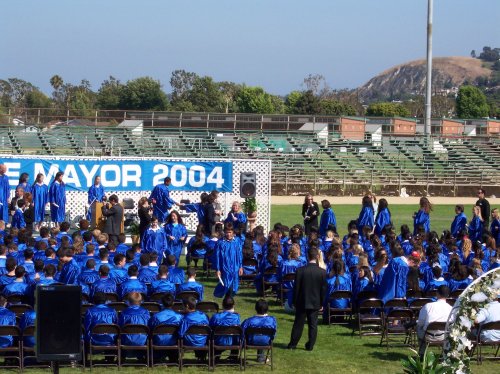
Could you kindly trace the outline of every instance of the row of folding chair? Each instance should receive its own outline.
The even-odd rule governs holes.
[[[185,345],[183,339],[176,339],[174,345],[158,345],[154,343],[156,336],[169,335],[176,336],[178,332],[178,326],[168,325],[159,325],[151,331],[144,325],[126,325],[122,327],[112,324],[103,324],[95,326],[92,330],[92,334],[111,334],[116,336],[115,344],[106,346],[89,344],[88,349],[90,370],[95,366],[116,366],[141,365],[149,367],[162,366],[178,366],[180,371],[185,366],[205,366],[209,368],[225,365],[234,365],[239,366],[240,370],[250,365],[251,351],[260,350],[265,350],[266,359],[263,364],[267,366],[267,358],[269,358],[269,366],[273,371],[273,350],[272,339],[270,344],[265,346],[257,346],[249,344],[244,336],[241,326],[220,326],[212,329],[208,326],[191,326],[184,335],[190,335],[205,336],[206,344],[202,346],[193,346]],[[121,337],[126,334],[130,335],[139,334],[148,336],[146,344],[142,346],[123,345]],[[246,334],[250,335],[273,336],[274,330],[266,328],[248,328]],[[124,354],[130,351],[135,353],[142,352],[145,359],[144,363],[127,361]],[[239,344],[231,345],[217,345],[216,340],[220,337],[236,337]],[[225,362],[220,360],[221,351],[228,351],[237,352],[236,358],[233,362],[229,361]],[[206,360],[190,360],[185,356],[190,352],[201,352],[206,356]],[[116,363],[109,361],[95,363],[94,356],[103,355],[116,358]],[[160,354],[166,359],[169,351],[179,360],[170,362],[159,360]]]

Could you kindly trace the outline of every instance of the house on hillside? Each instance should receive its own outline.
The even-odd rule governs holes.
[[[500,120],[492,119],[483,119],[479,120],[472,120],[470,124],[476,128],[476,134],[479,135],[489,135],[487,136],[495,135],[499,135],[500,133]]]

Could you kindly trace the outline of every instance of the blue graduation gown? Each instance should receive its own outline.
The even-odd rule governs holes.
[[[383,208],[385,209],[380,210],[377,214],[375,225],[376,225],[375,233],[380,237],[381,234],[384,227],[391,224],[391,216],[389,211],[387,208]]]
[[[240,315],[237,313],[229,311],[223,311],[213,315],[210,320],[209,324],[212,329],[219,326],[240,326]],[[238,337],[226,336],[220,336],[215,339],[215,344],[221,346],[238,345],[239,341]]]
[[[65,215],[66,193],[65,184],[54,181],[51,185],[49,189],[49,200],[51,204],[50,206],[51,214],[51,220],[54,222],[65,222]],[[56,207],[54,204],[59,205]]]
[[[176,203],[170,196],[170,192],[168,187],[164,184],[160,184],[155,186],[149,198],[150,199],[155,199],[156,203],[153,206],[153,213],[158,219],[158,221],[162,223],[165,222],[167,217],[169,213],[168,212],[171,208]]]
[[[166,246],[165,255],[167,256],[171,254],[175,255],[177,264],[179,261],[183,246],[187,238],[187,232],[186,227],[182,224],[175,224],[169,223],[164,226],[166,241]],[[169,237],[174,236],[174,238],[172,241]],[[183,240],[179,239],[183,236]]]
[[[207,243],[209,240],[206,236],[204,239],[205,246],[201,246],[201,243],[198,248],[194,249],[193,248],[196,241],[196,237],[192,236],[189,241],[187,245],[187,250],[192,256],[199,257],[203,257],[206,255],[207,251]]]
[[[13,282],[5,286],[2,293],[6,298],[11,295],[28,296],[30,293],[30,285],[24,282]]]
[[[25,193],[32,193],[32,186],[29,184],[25,182],[24,183],[18,184],[15,189],[22,188]]]
[[[133,292],[137,292],[145,294],[147,294],[147,287],[137,279],[130,279],[122,283],[120,293],[121,298],[123,299],[128,293]]]
[[[478,241],[482,241],[483,229],[483,225],[484,225],[483,221],[480,220],[478,216],[474,216],[469,224],[468,233],[469,233],[469,237],[472,242]]]
[[[186,211],[186,212],[190,213],[194,212],[197,214],[198,222],[199,224],[203,224],[204,222],[205,209],[201,203],[193,203],[189,204],[185,204],[184,207]]]
[[[430,218],[429,214],[422,210],[419,210],[415,216],[414,221],[414,230],[413,234],[416,235],[417,233],[417,227],[421,225],[423,226],[426,233],[430,233]]]
[[[160,280],[156,280],[151,283],[150,291],[150,295],[152,295],[155,293],[169,293],[175,296],[176,292],[176,287],[175,283],[172,282],[167,279],[158,279]]]
[[[156,326],[163,325],[169,325],[180,326],[183,316],[180,314],[170,309],[165,309],[155,314],[150,318],[149,325],[150,331],[152,332]],[[165,335],[153,335],[153,344],[158,345],[166,346],[173,345],[177,344],[177,335]]]
[[[214,296],[219,297],[223,297],[228,292],[236,293],[239,288],[239,277],[238,272],[242,265],[242,251],[241,240],[234,238],[230,241],[225,239],[217,241],[215,261],[214,265],[216,270],[221,272],[221,278],[224,284],[224,286],[219,282],[214,290]]]
[[[36,325],[35,324],[36,316],[36,312],[33,310],[28,310],[23,314],[19,323],[19,326],[22,332],[28,327]],[[23,338],[23,342],[24,346],[29,347],[34,347],[35,345],[35,336],[28,336],[30,337],[25,337]]]
[[[274,341],[275,334],[270,337],[258,335],[249,335],[245,333],[248,328],[268,328],[273,329],[276,334],[277,326],[276,318],[272,316],[260,316],[256,315],[246,319],[242,324],[242,328],[244,332],[245,338],[249,345],[268,345],[272,339]]]
[[[96,270],[92,269],[83,268],[78,278],[79,283],[83,283],[92,285],[93,284],[100,280],[100,276],[98,272]]]
[[[158,254],[158,258],[162,260],[166,245],[166,239],[165,232],[160,226],[155,229],[150,227],[144,234],[142,248],[143,253],[149,253],[154,252]]]
[[[363,207],[359,215],[357,224],[358,230],[358,231],[361,235],[363,227],[366,226],[370,227],[370,229],[373,229],[374,223],[374,215],[373,208],[371,207]]]
[[[96,281],[92,286],[92,295],[94,295],[99,292],[108,293],[117,293],[117,286],[114,280],[109,277],[105,277],[107,278],[102,278]]]
[[[491,224],[490,226],[490,230],[492,234],[493,238],[495,238],[496,243],[496,247],[499,248],[500,246],[500,220],[498,219],[494,219]]]
[[[49,193],[48,185],[35,183],[32,188],[33,192],[33,200],[35,216],[35,222],[43,222],[45,215],[45,207],[49,201],[48,197]]]
[[[345,275],[334,276],[328,279],[327,278],[328,288],[328,297],[326,300],[325,306],[327,306],[329,297],[336,291],[352,291],[352,285],[351,280],[348,274],[343,274]],[[345,308],[349,306],[349,299],[339,299],[330,301],[330,306],[334,308]],[[338,278],[338,284],[335,283]]]
[[[5,175],[0,175],[0,219],[7,223],[9,222],[9,215],[8,200],[10,197],[10,189],[9,180],[8,176],[4,174]]]
[[[17,325],[16,316],[13,312],[3,307],[0,307],[0,326],[15,326]],[[0,348],[12,347],[13,343],[13,337],[9,335],[4,335],[6,336],[0,336]]]
[[[401,257],[396,257],[390,261],[385,271],[378,291],[380,300],[381,298],[384,303],[395,298],[406,298],[407,280],[407,276],[409,269],[409,267],[405,260]]]
[[[111,279],[118,285],[120,285],[128,279],[128,274],[126,269],[118,267],[115,267],[110,270],[109,277]]]
[[[65,264],[64,265],[58,278],[61,283],[70,284],[77,284],[78,278],[80,274],[80,268],[77,263],[73,258],[71,261]]]
[[[101,183],[98,186],[94,185],[91,186],[88,191],[88,200],[89,208],[87,212],[87,219],[90,220],[92,215],[92,203],[95,202],[102,202],[105,195],[104,188]]]
[[[120,327],[130,324],[143,325],[148,326],[150,317],[149,311],[142,307],[137,305],[132,305],[126,309],[121,312],[119,316],[119,323]],[[146,343],[148,336],[145,334],[125,334],[121,336],[122,344],[136,346],[143,345]]]
[[[328,230],[328,227],[330,224],[335,226],[336,228],[337,224],[336,221],[336,217],[334,213],[332,208],[328,208],[328,209],[323,210],[322,214],[321,214],[319,231],[320,237],[325,237]]]
[[[198,335],[186,335],[187,330],[192,326],[208,325],[209,323],[208,317],[201,311],[194,311],[186,314],[181,322],[179,330],[179,336],[183,339],[184,345],[189,346],[203,346],[206,344],[207,338],[206,336]]]
[[[182,284],[184,281],[185,276],[184,274],[184,270],[180,268],[174,267],[176,266],[170,266],[168,270],[168,277],[167,277],[169,281],[175,284]]]
[[[467,223],[467,219],[466,215],[463,212],[456,215],[451,225],[451,235],[456,238],[460,232],[462,232],[465,228]]]
[[[240,212],[236,213],[229,212],[227,217],[225,221],[226,225],[228,223],[232,223],[234,227],[238,227],[240,225],[238,224],[243,224],[247,222],[247,217],[245,213],[244,212]],[[238,219],[235,220],[233,219],[233,216]]]
[[[26,225],[23,212],[22,210],[18,208],[15,212],[12,219],[11,226],[15,228],[20,229],[26,227]]]
[[[118,324],[118,319],[117,312],[113,309],[109,307],[104,304],[101,304],[88,309],[85,315],[84,322],[85,338],[86,342],[91,342],[95,345],[106,346],[115,344],[116,335],[112,334],[91,334],[91,331],[94,326],[100,324]]]
[[[199,301],[203,301],[204,293],[204,287],[201,283],[188,281],[179,285],[178,290],[178,292],[190,291],[194,291],[198,293],[199,295]]]
[[[148,266],[145,267],[142,267],[139,271],[138,280],[143,283],[149,284],[156,280],[157,279],[158,271],[156,267],[156,271]]]

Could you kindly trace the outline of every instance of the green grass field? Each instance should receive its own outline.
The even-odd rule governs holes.
[[[290,337],[290,333],[293,321],[293,316],[285,312],[279,303],[272,298],[268,298],[270,305],[270,314],[276,317],[278,321],[278,332],[274,344],[275,371],[285,373],[371,373],[375,372],[396,373],[403,373],[400,361],[413,353],[407,348],[391,348],[387,350],[379,345],[380,337],[365,337],[351,336],[352,327],[320,325],[317,343],[313,352],[305,351],[303,346],[307,339],[307,327],[296,351],[290,351],[286,349]],[[301,221],[300,206],[296,205],[288,206],[272,206],[272,223],[279,222],[290,226]],[[236,310],[240,313],[242,320],[254,314],[253,306],[257,299],[254,288],[240,290],[236,298]],[[453,206],[436,206],[431,216],[432,228],[439,232],[449,227],[454,215]],[[339,227],[339,234],[344,235],[348,221],[357,217],[359,210],[359,206],[344,205],[334,207]],[[394,224],[398,227],[404,223],[411,225],[412,214],[417,207],[400,205],[390,207]],[[500,368],[496,364],[489,362],[479,366],[474,362],[472,366],[473,373],[492,373]],[[216,283],[213,279],[209,280],[200,277],[206,288],[205,294],[207,300],[214,300],[212,291]],[[145,368],[123,368],[121,373],[130,373],[139,371],[146,372]],[[226,368],[218,367],[217,372],[236,372],[238,368]],[[254,367],[246,371],[258,373],[271,370]],[[109,369],[97,368],[93,371],[97,373],[116,371],[116,369]],[[76,369],[64,368],[60,370],[65,373],[76,372]],[[199,372],[200,368],[186,368],[186,372]],[[149,369],[149,372],[164,372],[164,368]],[[470,212],[471,207],[467,207],[465,212]]]

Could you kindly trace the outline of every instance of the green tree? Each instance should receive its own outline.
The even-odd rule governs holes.
[[[16,78],[9,78],[6,80],[0,80],[0,105],[6,107],[27,107],[26,101],[29,93],[38,89],[32,84],[24,80]]]
[[[117,79],[110,75],[109,79],[105,80],[101,85],[97,93],[96,98],[96,102],[97,108],[101,109],[110,110],[120,109],[120,103],[121,91],[123,88],[123,84]]]
[[[480,118],[488,116],[489,111],[489,107],[485,96],[483,92],[476,87],[472,86],[461,86],[458,93],[456,100],[456,106],[457,116],[460,118],[467,119]]]
[[[188,72],[184,70],[176,70],[172,72],[170,80],[170,84],[172,88],[171,103],[175,110],[182,111],[186,111],[185,108],[191,108],[187,111],[193,111],[194,107],[188,103],[187,94],[192,88],[194,82],[198,77],[197,73],[192,72]]]
[[[223,82],[219,82],[220,90],[221,91],[225,107],[225,113],[236,112],[237,110],[236,101],[236,97],[238,93],[242,86],[232,82],[225,81]]]
[[[321,103],[319,98],[314,94],[312,90],[308,90],[304,92],[296,102],[294,113],[299,114],[319,114],[321,111]]]
[[[352,116],[356,115],[356,109],[352,106],[348,104],[340,102],[341,101],[330,99],[324,99],[320,101],[320,114],[340,116]]]
[[[239,111],[243,113],[265,113],[270,114],[277,113],[281,113],[284,108],[284,104],[282,100],[264,91],[264,89],[260,87],[255,87],[243,86],[239,91],[236,97],[236,103]]]
[[[303,93],[299,91],[292,91],[287,95],[285,101],[287,113],[296,114],[297,106],[297,102],[300,100]]]
[[[195,111],[200,112],[220,112],[225,109],[225,105],[223,95],[219,88],[220,87],[211,77],[206,76],[202,77],[196,77],[193,81],[191,89],[185,93],[186,98],[192,105]]]
[[[410,117],[410,111],[404,106],[398,103],[386,102],[376,103],[370,104],[367,110],[366,114],[369,116],[373,116],[392,117],[396,116],[403,117]]]
[[[166,95],[162,90],[160,82],[150,77],[141,77],[127,82],[120,91],[120,108],[126,110],[166,110],[168,107],[168,100]]]
[[[28,92],[27,96],[26,97],[26,107],[29,108],[50,108],[52,105],[52,101],[49,97],[39,90],[35,88],[35,90]]]

